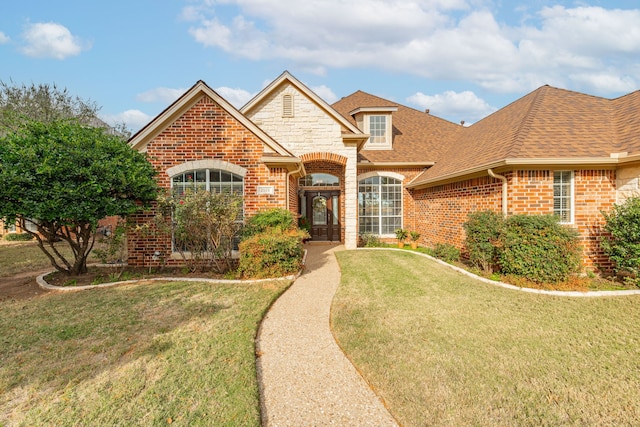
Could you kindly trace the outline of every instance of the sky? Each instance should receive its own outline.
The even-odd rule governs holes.
[[[330,104],[360,90],[457,122],[473,123],[545,84],[612,99],[640,89],[640,2],[634,0],[303,0],[114,0],[97,2],[82,0],[2,0],[0,19],[0,81],[17,84],[53,84],[102,107],[99,115],[110,124],[124,123],[135,133],[200,79],[238,108],[242,106],[286,69]]]

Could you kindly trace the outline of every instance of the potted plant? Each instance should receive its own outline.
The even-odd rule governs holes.
[[[420,239],[421,234],[415,231],[411,231],[409,234],[409,235],[411,242],[410,244],[412,249],[416,249],[417,247],[419,237]]]
[[[404,247],[404,242],[408,236],[408,231],[404,229],[400,228],[395,230],[396,237],[398,241],[398,245],[399,249]]]

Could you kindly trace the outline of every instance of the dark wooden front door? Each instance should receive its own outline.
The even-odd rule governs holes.
[[[306,213],[308,221],[311,226],[311,236],[314,241],[340,241],[340,191],[308,191],[306,199],[307,205]]]

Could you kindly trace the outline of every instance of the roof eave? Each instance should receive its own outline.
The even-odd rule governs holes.
[[[426,162],[428,161],[420,162],[380,162],[362,161],[358,163],[358,167],[361,168],[421,168],[425,168],[430,167],[435,165],[435,162]]]
[[[582,157],[580,158],[515,158],[505,159],[489,163],[425,180],[415,180],[407,184],[405,188],[416,189],[427,188],[447,182],[459,181],[462,178],[477,175],[489,169],[493,169],[514,166],[551,166],[555,167],[566,166],[610,166],[619,164],[623,160],[630,159],[627,157],[622,159],[609,157]],[[639,160],[640,156],[633,156]]]
[[[297,157],[286,157],[263,155],[261,160],[267,167],[272,168],[283,168],[290,172],[297,172],[301,176],[307,175],[304,166],[304,165],[301,159]]]

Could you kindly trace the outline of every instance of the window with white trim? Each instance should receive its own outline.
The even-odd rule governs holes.
[[[387,145],[387,131],[386,116],[382,115],[370,115],[369,118],[369,133],[370,135],[369,144],[374,145]]]
[[[209,191],[213,193],[222,193],[224,192],[234,194],[243,195],[243,177],[227,171],[218,169],[200,169],[182,172],[172,177],[171,182],[172,193],[176,195],[184,194],[187,190],[196,191]]]
[[[372,176],[359,181],[358,190],[359,228],[359,233],[363,234],[366,233],[378,235],[393,235],[395,230],[402,227],[402,181],[396,178],[381,176]]]
[[[554,212],[560,219],[561,223],[573,223],[573,171],[554,171],[553,178],[554,202],[553,206]]]

